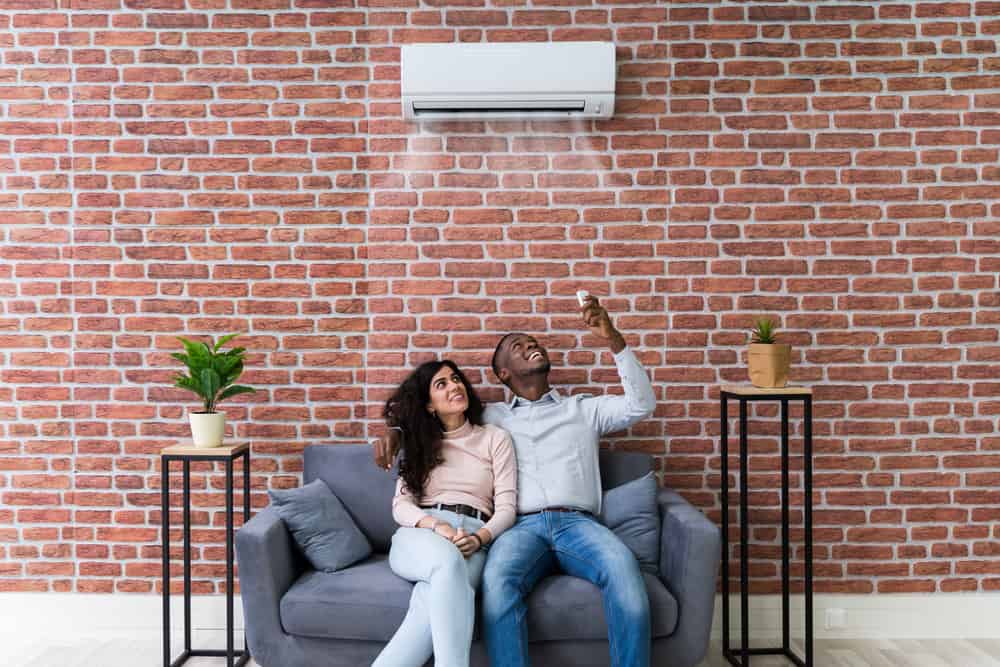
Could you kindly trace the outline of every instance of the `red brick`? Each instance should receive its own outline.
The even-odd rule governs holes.
[[[185,437],[183,398],[168,383],[175,334],[254,329],[247,382],[274,388],[230,404],[236,430],[255,440],[255,486],[296,486],[302,441],[335,438],[362,441],[378,429],[380,403],[414,362],[452,348],[491,399],[504,396],[484,366],[500,331],[513,327],[548,332],[554,356],[570,367],[553,375],[569,390],[602,390],[617,383],[612,360],[569,314],[576,288],[599,294],[646,362],[661,402],[656,414],[614,445],[661,455],[668,482],[717,519],[716,407],[703,390],[715,383],[745,381],[746,312],[779,312],[794,350],[793,381],[815,385],[818,591],[851,593],[1000,589],[993,565],[1000,442],[992,432],[1000,401],[996,364],[996,247],[997,113],[994,2],[861,4],[602,7],[490,7],[468,0],[435,0],[426,7],[381,0],[376,14],[336,11],[309,0],[289,14],[287,0],[233,0],[233,13],[206,18],[177,0],[129,0],[126,13],[93,1],[69,20],[53,5],[9,18],[27,51],[9,53],[23,79],[0,92],[7,113],[6,241],[0,283],[7,326],[0,412],[9,424],[0,448],[0,485],[12,504],[0,513],[2,590],[156,592],[158,544],[155,454],[166,440]],[[601,39],[618,42],[616,117],[568,130],[562,123],[444,123],[427,131],[398,118],[400,43]],[[760,456],[754,512],[777,518],[775,406],[760,406]],[[217,511],[197,515],[202,559],[221,559]],[[755,568],[754,590],[774,591],[776,552],[764,549]],[[198,564],[201,591],[218,592],[218,562]],[[197,501],[218,506],[220,477],[201,478]],[[976,16],[983,35],[967,34]],[[149,566],[118,568],[141,557]]]

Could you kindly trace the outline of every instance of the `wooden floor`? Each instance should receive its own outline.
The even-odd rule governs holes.
[[[1000,639],[936,640],[827,640],[816,640],[816,665],[826,667],[972,667],[1000,666]],[[12,667],[157,667],[161,665],[161,647],[158,636],[149,634],[127,638],[106,636],[73,639],[51,639],[44,643],[15,635],[0,637],[0,665]],[[701,667],[721,667],[725,666],[718,643],[713,643],[708,657]],[[192,658],[185,663],[185,667],[219,667],[226,663],[220,658]],[[785,666],[792,664],[779,658],[755,657],[750,661],[753,667]],[[218,639],[207,635],[196,639],[196,645],[219,645]],[[249,665],[259,667],[252,659]]]
[[[824,639],[815,641],[815,662],[817,666],[848,667],[973,667],[1000,666],[1000,639],[932,640],[870,640]],[[702,663],[702,667],[721,667],[729,664],[722,659],[721,646],[717,641],[712,646],[707,660]],[[754,667],[774,667],[793,664],[782,658],[765,656],[751,658],[750,664]]]

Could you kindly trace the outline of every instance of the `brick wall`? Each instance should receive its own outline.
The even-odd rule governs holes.
[[[323,440],[358,441],[377,434],[380,402],[410,366],[447,349],[492,399],[503,395],[484,368],[498,334],[515,328],[543,334],[559,366],[554,379],[571,390],[615,391],[616,378],[609,355],[579,327],[573,292],[582,287],[601,297],[653,375],[659,402],[655,416],[608,444],[655,453],[664,479],[718,520],[717,383],[744,380],[745,327],[756,314],[771,312],[795,348],[794,381],[815,385],[817,590],[847,593],[999,589],[1000,375],[1000,217],[997,160],[1000,143],[1000,2],[602,2],[598,0],[387,0],[362,5],[344,0],[0,0],[0,209],[0,234],[0,591],[155,591],[159,566],[159,449],[184,437],[190,398],[170,387],[176,336],[242,331],[250,352],[244,380],[260,391],[225,408],[238,436],[254,441],[253,504],[266,505],[266,487],[297,485],[303,446]],[[398,119],[398,44],[413,41],[585,40],[614,40],[618,48],[618,107],[613,121],[571,127],[542,123],[409,127]],[[755,589],[775,590],[777,429],[772,406],[752,418]],[[221,479],[217,471],[195,467],[196,591],[222,590]]]

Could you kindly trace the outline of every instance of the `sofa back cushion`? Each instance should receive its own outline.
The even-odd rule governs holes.
[[[639,452],[633,452],[603,450],[599,451],[599,461],[602,484],[602,488],[605,492],[626,483],[644,476],[652,470],[652,459],[651,455]]]
[[[268,490],[271,503],[290,531],[295,542],[315,570],[336,572],[368,557],[371,553],[371,546],[337,497],[322,480],[315,480],[298,488]]]
[[[334,444],[307,446],[304,451],[303,483],[307,484],[316,479],[322,479],[336,495],[369,541],[374,551],[384,553],[388,551],[391,538],[397,527],[392,517],[391,506],[397,474],[395,466],[391,471],[381,470],[375,465],[371,445]]]
[[[655,574],[659,571],[660,534],[661,524],[657,502],[658,484],[654,474],[651,470],[646,475],[604,492],[600,520],[606,526],[633,552],[642,570]]]
[[[374,552],[387,553],[391,538],[397,527],[392,517],[391,506],[397,474],[396,467],[389,471],[379,469],[374,462],[372,446],[367,444],[325,444],[307,446],[304,451],[303,485],[321,478],[337,496],[371,544]],[[600,457],[602,484],[605,491],[645,475],[651,470],[652,456],[642,453],[601,450]]]

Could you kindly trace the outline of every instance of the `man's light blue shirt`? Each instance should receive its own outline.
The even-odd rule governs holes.
[[[484,421],[502,428],[511,434],[517,458],[518,482],[517,512],[522,513],[538,511],[548,507],[572,507],[598,514],[601,508],[602,491],[599,467],[599,440],[602,435],[627,428],[652,414],[655,407],[655,395],[646,371],[628,347],[613,356],[625,391],[623,395],[601,395],[577,394],[565,396],[554,388],[534,402],[516,396],[508,403],[492,403],[485,406]]]

